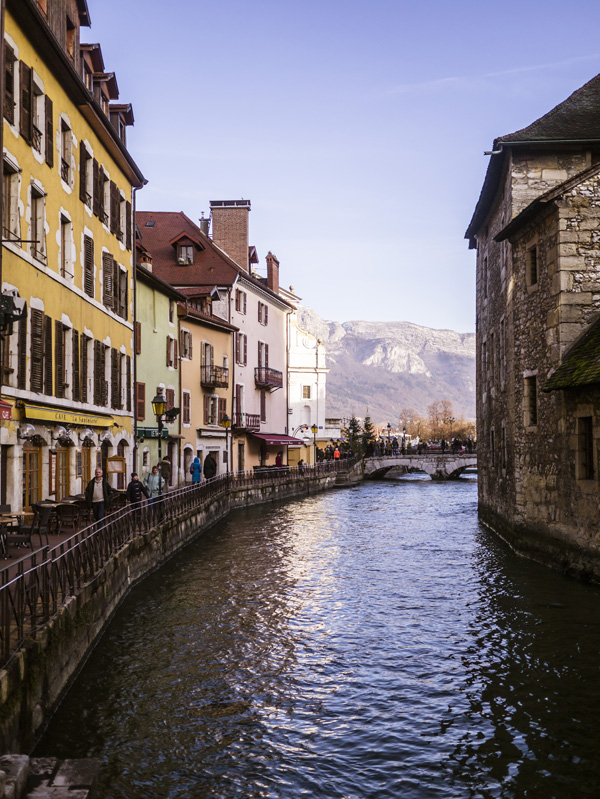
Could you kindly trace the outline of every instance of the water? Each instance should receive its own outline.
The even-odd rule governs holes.
[[[103,760],[100,799],[306,797],[318,799],[452,799],[597,797],[600,774],[595,735],[600,707],[600,592],[518,558],[476,521],[476,481],[440,484],[412,479],[363,484],[355,489],[329,492],[298,501],[236,513],[211,530],[132,592],[66,699],[35,753],[67,757],[97,756]]]

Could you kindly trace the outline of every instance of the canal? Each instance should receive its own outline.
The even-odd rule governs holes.
[[[231,515],[132,591],[63,703],[34,754],[67,757],[98,756],[102,761],[100,799],[306,797],[317,799],[441,799],[597,796],[600,771],[595,735],[600,713],[600,592],[516,557],[477,522],[475,479],[442,484],[416,479],[373,482],[276,506],[261,506]]]

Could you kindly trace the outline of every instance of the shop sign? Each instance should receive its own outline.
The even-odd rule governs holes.
[[[28,419],[33,419],[57,423],[86,426],[107,427],[113,424],[114,417],[98,416],[66,410],[48,407],[36,406],[23,403],[23,409]]]

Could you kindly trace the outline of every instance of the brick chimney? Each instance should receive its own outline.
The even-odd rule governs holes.
[[[247,272],[249,271],[249,214],[251,207],[250,200],[234,200],[230,201],[210,201],[212,221],[212,236],[214,243],[227,253],[235,262]]]
[[[274,293],[279,294],[279,262],[276,256],[269,251],[266,257],[267,267],[267,285]]]

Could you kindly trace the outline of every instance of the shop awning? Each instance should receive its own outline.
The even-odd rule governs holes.
[[[97,427],[110,427],[115,421],[112,416],[106,416],[94,415],[52,407],[26,403],[22,403],[21,408],[28,420],[38,420],[61,424],[68,424]]]
[[[301,439],[286,435],[278,434],[271,434],[263,433],[265,434],[253,433],[252,436],[257,439],[264,441],[267,446],[302,446],[305,442]]]

